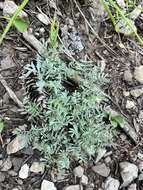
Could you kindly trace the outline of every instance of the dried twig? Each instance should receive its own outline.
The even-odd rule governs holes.
[[[40,53],[43,51],[43,45],[34,35],[27,31],[23,33],[23,35],[24,39],[28,42]]]
[[[17,97],[13,91],[9,88],[7,83],[1,74],[0,75],[1,80],[0,81],[5,88],[11,99],[21,108],[23,108],[23,104],[22,103]]]

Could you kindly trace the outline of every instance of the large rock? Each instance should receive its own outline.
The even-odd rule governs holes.
[[[140,83],[143,84],[143,65],[140,66],[135,68],[134,74],[134,78]]]
[[[92,168],[94,172],[104,177],[108,177],[108,176],[110,173],[110,169],[111,168],[107,167],[104,163],[102,164],[97,165]]]
[[[57,189],[54,184],[54,183],[47,180],[43,180],[41,186],[41,190],[57,190]]]
[[[116,179],[115,179],[110,176],[106,179],[104,189],[107,190],[118,190],[120,185],[120,182]]]
[[[136,165],[126,161],[127,162],[122,162],[120,163],[121,175],[123,182],[122,187],[125,187],[129,185],[132,181],[138,177],[138,167]]]

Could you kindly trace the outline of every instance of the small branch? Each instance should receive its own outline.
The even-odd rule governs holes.
[[[14,92],[9,88],[7,83],[1,74],[0,75],[1,80],[0,81],[6,90],[12,100],[21,108],[23,108],[23,106],[22,102],[18,99]]]
[[[43,49],[43,44],[32,34],[29,32],[27,31],[23,33],[23,36],[25,40],[29,43],[41,54],[42,54],[42,53],[44,50],[43,51],[44,47]]]

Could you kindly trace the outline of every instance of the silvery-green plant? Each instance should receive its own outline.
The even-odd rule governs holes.
[[[50,50],[46,58],[38,56],[36,62],[28,65],[25,69],[23,76],[25,83],[25,87],[27,94],[25,101],[25,107],[29,115],[29,119],[31,122],[31,128],[29,131],[25,132],[28,138],[29,143],[33,143],[33,146],[40,151],[50,166],[57,167],[59,170],[68,169],[72,160],[76,160],[86,162],[90,157],[95,155],[96,151],[101,147],[112,141],[112,127],[104,121],[106,113],[104,111],[103,101],[106,100],[105,96],[102,90],[102,87],[107,81],[105,76],[95,64],[88,62],[76,62],[66,63],[60,59],[60,57],[56,50]]]

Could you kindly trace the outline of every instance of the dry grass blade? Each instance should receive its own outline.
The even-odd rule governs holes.
[[[23,104],[22,103],[17,97],[14,92],[10,89],[7,83],[1,74],[0,75],[1,80],[0,81],[6,90],[12,100],[21,108],[23,108]]]

